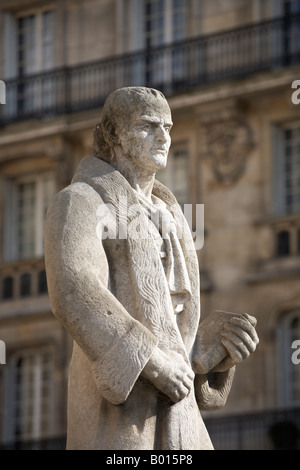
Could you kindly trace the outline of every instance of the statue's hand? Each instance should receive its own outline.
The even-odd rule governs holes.
[[[234,365],[239,363],[248,357],[255,350],[258,343],[258,337],[255,328],[257,322],[255,318],[247,314],[238,314],[230,312],[220,311],[214,311],[203,320],[200,323],[195,341],[192,360],[193,368],[196,374],[206,374],[209,372],[224,372]]]
[[[256,324],[256,319],[248,314],[243,314],[239,317],[235,316],[227,321],[224,325],[223,329],[221,332],[221,342],[227,351],[229,355],[219,363],[211,372],[222,372],[248,358],[255,350],[259,341],[255,328]]]
[[[173,351],[165,352],[156,347],[148,362],[144,368],[141,375],[145,377],[152,382],[155,387],[170,398],[172,402],[176,403],[186,397],[193,386],[193,383],[195,375],[191,368],[184,359],[182,355]]]

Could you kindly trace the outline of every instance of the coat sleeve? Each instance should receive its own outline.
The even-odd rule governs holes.
[[[99,195],[89,186],[81,183],[75,183],[56,195],[48,210],[45,225],[45,259],[50,302],[54,314],[61,322],[88,358],[98,390],[106,399],[115,404],[119,404],[125,401],[138,377],[151,355],[158,341],[150,331],[131,316],[109,290],[109,268],[101,237],[97,236],[97,207],[102,201]]]

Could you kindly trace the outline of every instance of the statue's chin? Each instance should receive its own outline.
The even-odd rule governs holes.
[[[153,154],[152,160],[155,166],[157,172],[158,171],[164,169],[167,165],[167,155],[162,153],[158,153],[154,155]]]

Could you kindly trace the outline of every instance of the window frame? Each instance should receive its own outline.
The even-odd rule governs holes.
[[[161,29],[153,29],[149,30],[145,27],[143,28],[144,40],[144,48],[150,47],[150,48],[159,46],[171,43],[177,40],[182,40],[187,38],[188,32],[188,23],[189,3],[185,1],[183,4],[184,6],[184,20],[183,29],[184,31],[180,38],[176,38],[175,35],[177,30],[176,26],[174,22],[174,15],[177,11],[173,3],[176,0],[164,0],[164,5],[162,15],[163,25]],[[145,12],[146,2],[153,1],[160,1],[158,0],[143,0],[143,24],[145,25],[151,16],[147,16]],[[163,36],[162,41],[158,40],[153,41],[149,40],[152,37],[156,37],[154,32],[160,32]],[[152,14],[152,20],[153,18],[153,12]]]
[[[18,55],[19,51],[18,44],[18,37],[19,33],[18,26],[18,22],[20,18],[25,18],[33,15],[36,19],[35,43],[36,45],[36,57],[35,70],[29,73],[25,73],[24,75],[28,75],[43,72],[54,68],[55,58],[55,16],[56,12],[53,6],[51,7],[48,5],[25,10],[21,10],[15,15],[16,27],[16,36],[17,34],[16,43],[16,52],[17,70],[19,70],[19,64]],[[42,38],[43,30],[42,26],[43,20],[43,14],[47,12],[53,13],[53,42],[52,63],[50,67],[45,67],[43,63],[43,55],[42,51],[43,47],[43,36]]]
[[[56,192],[56,182],[54,173],[49,171],[33,175],[28,175],[6,181],[6,190],[4,224],[4,244],[3,257],[5,262],[19,261],[34,258],[41,258],[44,253],[43,231],[45,215],[47,208],[46,194],[44,185],[45,180],[49,178],[51,187],[50,194],[48,195],[49,201]],[[31,256],[21,256],[18,235],[19,226],[18,219],[19,213],[17,191],[18,186],[28,182],[35,182],[34,198],[35,202],[34,211],[34,231],[32,235],[33,239],[33,250]]]
[[[284,134],[287,130],[294,129],[299,129],[300,133],[300,120],[295,120],[284,123],[274,125],[272,131],[273,136],[272,140],[273,144],[272,154],[273,152],[272,179],[272,198],[273,204],[272,211],[274,216],[286,216],[300,214],[300,201],[299,204],[299,211],[289,211],[286,200],[286,175],[285,164],[286,160],[285,147],[285,141]]]
[[[4,401],[6,412],[3,417],[3,443],[10,443],[51,437],[54,433],[55,419],[55,351],[52,345],[44,345],[39,347],[27,347],[21,348],[14,352],[7,361],[3,377],[4,381]],[[18,377],[17,362],[21,359],[25,360],[33,356],[34,362],[31,375],[26,362],[24,367],[25,381],[22,385],[23,391],[16,383]],[[16,431],[18,421],[16,414],[18,405],[17,400],[21,393],[26,395],[28,399],[22,400],[24,415],[28,421],[24,423],[24,427],[19,436]],[[43,412],[42,408],[45,397],[45,382],[47,382],[46,391],[49,399],[47,403],[48,409],[46,416],[47,430],[42,430],[43,418]],[[50,354],[50,360],[47,364],[47,369],[43,365],[43,355]],[[50,369],[50,377],[43,381],[42,375],[46,370],[48,373]],[[32,421],[32,431],[25,430],[30,418]],[[25,394],[32,388],[32,397]],[[29,378],[33,379],[30,382]],[[30,407],[30,400],[32,404]]]

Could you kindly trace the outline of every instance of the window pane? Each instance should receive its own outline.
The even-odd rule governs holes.
[[[25,273],[20,276],[20,296],[27,296],[31,294],[31,276],[29,273]]]
[[[54,64],[53,62],[54,54],[54,11],[47,11],[42,14],[42,36],[41,40],[42,48],[42,69],[45,70],[52,68]]]
[[[55,192],[55,182],[52,175],[45,175],[39,182],[39,189],[37,197],[41,198],[40,204],[38,206],[38,212],[36,218],[38,226],[36,232],[36,245],[35,249],[37,256],[41,256],[43,254],[44,246],[44,235],[43,231],[46,213],[51,200]]]
[[[300,11],[300,0],[286,0],[286,8],[289,12],[294,13],[299,13]]]
[[[39,13],[19,18],[18,23],[17,38],[17,51],[18,69],[19,75],[28,75],[38,73],[53,68],[54,64],[54,14],[51,10],[47,12]],[[17,92],[17,100],[19,112],[31,113],[41,108],[46,99],[46,105],[50,107],[53,102],[53,84],[50,78],[41,80],[27,81],[18,85]]]
[[[46,212],[51,199],[55,192],[55,180],[51,174],[46,174],[43,176],[38,176],[30,181],[9,182],[7,186],[9,190],[6,193],[5,215],[6,219],[6,226],[10,228],[7,232],[5,243],[5,252],[10,253],[7,257],[11,261],[41,257],[43,254],[43,230]]]
[[[165,0],[151,0],[153,1],[146,0],[144,9],[145,15],[145,43],[146,47],[154,47],[163,44],[164,40],[165,16]]]
[[[284,201],[286,213],[296,213],[300,211],[300,178],[299,180],[300,168],[299,149],[300,141],[299,132],[300,128],[293,128],[284,130],[284,162],[283,166],[284,172],[285,201]]]
[[[288,231],[282,231],[277,234],[277,255],[280,256],[285,256],[290,254],[290,235]]]
[[[172,33],[172,37],[174,41],[183,39],[186,37],[187,33],[187,18],[186,1],[182,0],[173,0],[173,18],[172,22],[173,22],[172,26],[173,30]]]
[[[41,293],[47,293],[47,286],[46,271],[44,270],[40,272],[38,276],[38,292]]]
[[[29,74],[52,68],[54,64],[54,11],[47,11],[45,12],[19,18],[18,23],[18,51],[19,73]]]
[[[3,281],[3,299],[9,299],[13,297],[13,278],[11,277],[5,277]]]
[[[35,197],[36,186],[35,182],[30,182],[26,183],[22,183],[17,186],[17,250],[18,258],[21,259],[29,258],[34,256],[35,236],[35,208],[36,204]]]
[[[13,378],[12,387],[10,391],[10,396],[13,401],[13,416],[9,418],[12,419],[12,440],[21,440],[41,438],[49,436],[52,431],[53,399],[54,363],[54,358],[51,350],[24,350],[19,353],[11,362]],[[45,370],[49,373],[46,377],[44,374]]]
[[[33,73],[37,71],[37,55],[36,32],[36,18],[33,14],[25,17],[19,18],[18,25],[18,48],[19,70],[19,74],[28,74]]]
[[[188,167],[189,169],[188,160],[188,156],[186,151],[176,151],[173,155],[173,181],[172,185],[174,193],[179,203],[183,205],[188,203],[188,194],[189,180]]]

